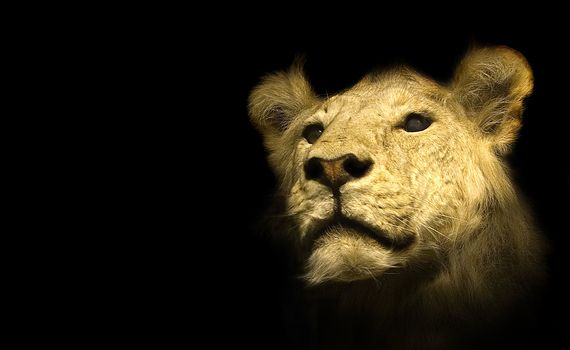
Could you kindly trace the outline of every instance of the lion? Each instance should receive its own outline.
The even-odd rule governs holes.
[[[406,66],[400,66],[367,75],[352,87],[334,96],[320,97],[313,90],[304,75],[302,62],[296,60],[289,70],[267,75],[252,91],[248,101],[250,120],[262,135],[270,166],[278,179],[275,211],[269,217],[275,234],[292,242],[292,252],[303,264],[302,276],[313,312],[317,345],[334,348],[372,347],[403,349],[464,347],[482,343],[485,337],[501,331],[501,327],[522,315],[533,314],[524,307],[531,305],[545,279],[544,257],[547,245],[534,224],[532,215],[511,178],[507,160],[520,128],[524,102],[533,90],[532,70],[523,55],[509,47],[481,47],[470,50],[460,62],[449,84],[438,83]]]

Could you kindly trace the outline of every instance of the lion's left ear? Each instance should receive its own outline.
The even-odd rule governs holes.
[[[507,47],[493,47],[473,50],[465,56],[456,71],[452,87],[455,99],[460,102],[468,114],[478,125],[482,133],[492,141],[496,152],[501,155],[507,153],[516,138],[521,125],[524,98],[532,93],[533,85],[533,77],[531,69],[525,58],[518,52]]]

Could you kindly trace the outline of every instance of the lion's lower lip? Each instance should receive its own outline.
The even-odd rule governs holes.
[[[376,229],[365,223],[344,217],[337,216],[332,219],[325,222],[316,232],[313,238],[313,243],[327,232],[335,228],[345,228],[373,239],[386,248],[393,250],[402,250],[410,246],[414,240],[414,236],[403,236],[399,239],[395,239],[389,236],[386,232]]]

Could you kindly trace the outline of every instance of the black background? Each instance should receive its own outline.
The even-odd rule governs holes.
[[[396,63],[406,63],[432,78],[444,82],[449,80],[456,64],[471,45],[507,45],[519,51],[528,59],[535,76],[534,94],[527,101],[520,137],[510,159],[516,181],[529,200],[540,225],[551,244],[549,263],[550,279],[536,337],[552,345],[568,327],[566,316],[568,288],[563,283],[568,265],[565,251],[569,242],[565,224],[569,200],[568,143],[565,133],[568,123],[567,93],[564,87],[568,78],[566,56],[561,50],[567,41],[557,25],[547,22],[538,29],[534,19],[502,23],[502,18],[486,18],[476,27],[463,23],[441,23],[436,27],[419,20],[395,16],[390,22],[379,19],[360,20],[356,17],[314,21],[310,16],[238,18],[218,31],[213,29],[219,22],[189,27],[184,23],[167,23],[157,36],[151,29],[152,46],[146,50],[156,61],[150,60],[153,90],[160,96],[156,115],[150,124],[151,134],[143,136],[150,157],[157,162],[150,167],[153,197],[151,214],[154,233],[145,235],[147,252],[142,253],[140,270],[149,277],[143,294],[147,304],[137,313],[150,330],[139,338],[175,339],[193,343],[196,328],[212,347],[226,343],[253,348],[278,348],[288,337],[282,320],[283,296],[289,292],[282,281],[287,277],[282,258],[254,228],[270,198],[275,181],[266,163],[260,136],[248,122],[246,97],[264,74],[287,68],[297,54],[305,55],[307,76],[318,93],[330,95],[354,84],[370,70]],[[150,218],[138,218],[145,224]]]

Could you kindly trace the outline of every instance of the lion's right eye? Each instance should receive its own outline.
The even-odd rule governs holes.
[[[323,132],[324,131],[324,127],[320,124],[311,124],[306,127],[303,131],[303,137],[306,139],[308,143],[312,144],[318,140]]]

